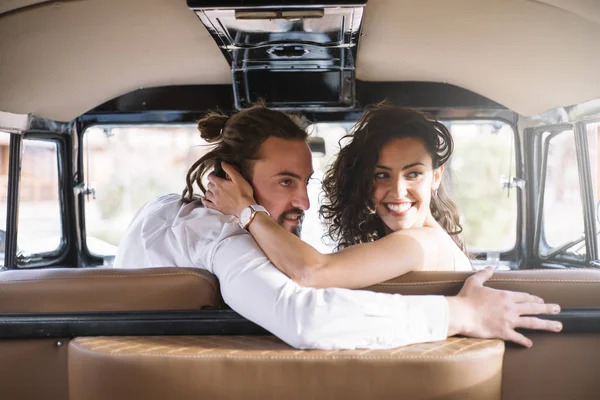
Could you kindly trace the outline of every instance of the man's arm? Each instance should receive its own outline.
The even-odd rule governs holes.
[[[449,335],[461,334],[473,337],[497,338],[514,341],[528,347],[532,342],[515,332],[515,327],[556,331],[556,322],[521,316],[555,312],[556,305],[544,304],[541,299],[525,294],[494,290],[483,286],[483,282],[491,277],[492,271],[481,271],[469,278],[460,294],[447,299],[441,296],[405,296],[335,288],[321,289],[303,287],[294,282],[274,267],[249,235],[240,233],[220,241],[212,252],[211,269],[219,279],[223,296],[227,304],[244,317],[260,325],[294,347],[318,349],[391,348],[421,342],[443,340]]]
[[[219,278],[222,295],[226,303],[234,310],[246,318],[258,324],[294,347],[317,349],[392,348],[419,342],[445,340],[448,330],[448,303],[443,296],[405,296],[336,288],[318,289],[300,286],[274,267],[262,252],[252,237],[245,233],[227,238],[219,243],[212,256],[212,271]]]

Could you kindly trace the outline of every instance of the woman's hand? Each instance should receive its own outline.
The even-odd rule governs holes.
[[[201,200],[205,207],[217,210],[225,214],[232,215],[238,217],[243,209],[257,202],[253,199],[253,190],[251,186],[234,167],[222,161],[221,166],[227,175],[228,179],[224,179],[217,177],[214,173],[208,174],[208,181],[206,198]]]

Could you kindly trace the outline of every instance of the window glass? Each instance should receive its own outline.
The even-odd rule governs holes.
[[[600,225],[598,221],[599,213],[600,209],[599,182],[600,177],[599,173],[600,167],[600,122],[596,122],[594,123],[590,123],[586,125],[587,139],[588,143],[589,159],[593,192],[595,208],[595,216],[597,220],[597,229]],[[583,248],[585,251],[585,246]]]
[[[504,188],[501,180],[515,175],[515,167],[514,132],[510,125],[497,121],[454,121],[446,123],[452,133],[455,144],[455,151],[446,168],[445,183],[451,197],[458,207],[465,240],[470,252],[499,252],[512,249],[516,243],[517,197],[516,189]],[[313,155],[314,178],[309,185],[309,194],[312,206],[306,214],[302,234],[302,238],[322,251],[330,251],[335,245],[322,238],[326,227],[319,221],[318,210],[320,205],[321,183],[322,176],[334,160],[339,150],[339,141],[352,127],[353,123],[318,123],[309,128],[310,135],[321,137],[326,141],[326,156]]]
[[[550,137],[548,147],[546,177],[543,202],[543,243],[547,246],[540,246],[540,255],[547,255],[556,249],[570,242],[583,237],[584,233],[584,224],[574,133],[571,129]],[[571,248],[569,252],[578,252],[585,248],[584,243],[578,248]]]
[[[62,225],[59,193],[58,160],[58,147],[55,142],[38,140],[25,139],[23,143],[19,192],[18,242],[19,254],[22,258],[32,254],[37,254],[55,251],[59,248],[62,238]]]
[[[94,190],[95,196],[88,196],[85,205],[86,239],[88,250],[95,255],[114,256],[121,239],[138,209],[146,202],[158,195],[169,193],[181,193],[185,186],[185,175],[193,163],[211,148],[201,139],[195,124],[179,126],[123,126],[119,127],[97,126],[86,129],[83,140],[85,175],[86,186]]]
[[[190,165],[212,148],[200,138],[195,124],[175,126],[94,126],[85,131],[83,143],[86,185],[95,191],[95,199],[90,194],[86,202],[85,217],[88,249],[96,255],[114,256],[121,239],[138,208],[154,196],[166,193],[181,193],[184,186],[184,177]],[[448,124],[455,137],[456,149],[447,171],[450,192],[459,207],[470,250],[493,251],[508,249],[515,245],[516,223],[516,192],[502,189],[500,177],[514,175],[513,131],[507,124],[490,121],[462,121]],[[324,236],[326,229],[318,215],[322,192],[321,185],[323,176],[339,152],[339,141],[354,125],[350,123],[317,123],[307,128],[311,137],[323,138],[326,153],[313,153],[314,174],[308,186],[311,208],[306,212],[301,238],[323,252],[331,252],[336,245]]]
[[[312,159],[314,172],[313,177],[309,182],[308,191],[311,207],[306,211],[302,229],[301,238],[323,253],[331,253],[335,248],[335,243],[325,236],[326,230],[326,226],[319,217],[318,212],[320,206],[322,202],[322,180],[325,173],[334,160],[340,148],[339,142],[341,138],[347,134],[349,130],[353,127],[354,123],[317,123],[308,127],[307,131],[311,137],[322,138],[325,144],[325,154],[313,153]]]
[[[9,154],[10,134],[0,130],[0,267],[4,266],[5,249],[6,229],[7,207],[8,174],[9,164]]]
[[[457,205],[463,230],[463,236],[469,251],[474,253],[487,252],[500,252],[512,249],[516,245],[517,205],[518,192],[515,184],[508,184],[515,176],[515,166],[514,131],[508,124],[498,121],[452,121],[446,123],[454,139],[455,149],[445,170],[445,181],[451,198]]]

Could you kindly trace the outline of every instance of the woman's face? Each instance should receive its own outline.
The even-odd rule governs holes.
[[[423,227],[426,219],[430,212],[431,192],[439,187],[443,171],[443,166],[434,170],[432,166],[432,159],[421,140],[414,138],[391,139],[381,148],[374,174],[374,202],[377,214],[383,222],[386,233],[416,227]]]

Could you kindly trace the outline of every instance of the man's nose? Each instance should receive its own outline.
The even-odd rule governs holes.
[[[301,186],[303,187],[299,188],[294,197],[292,203],[293,206],[303,210],[308,210],[310,206],[310,202],[308,194],[308,191],[306,186]]]

